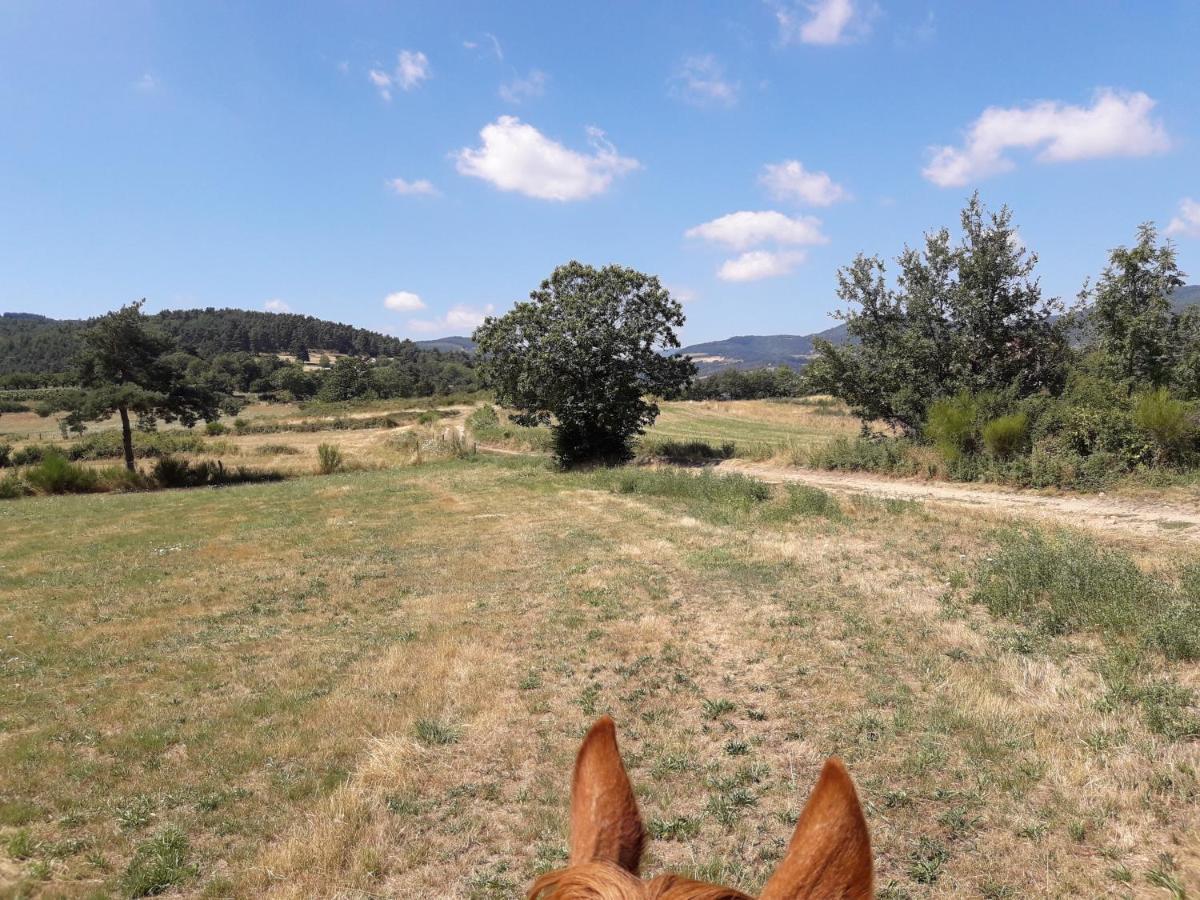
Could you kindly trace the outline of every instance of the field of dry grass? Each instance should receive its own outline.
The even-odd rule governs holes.
[[[475,458],[231,488],[14,500],[0,505],[0,773],[0,889],[14,896],[126,896],[153,890],[211,897],[510,897],[563,858],[571,757],[584,730],[599,713],[612,713],[653,839],[644,872],[675,870],[755,891],[777,860],[822,759],[839,753],[857,780],[874,838],[881,897],[1181,896],[1200,889],[1200,744],[1189,731],[1200,666],[1140,652],[1137,678],[1172,687],[1178,727],[1166,728],[1147,698],[1118,690],[1111,665],[1120,648],[1101,633],[1061,634],[993,616],[971,597],[1003,521],[978,510],[769,490],[746,480],[676,483],[669,472],[557,474],[536,459]],[[1171,566],[1151,539],[1105,538],[1149,571]]]

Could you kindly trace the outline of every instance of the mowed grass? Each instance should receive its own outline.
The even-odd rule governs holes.
[[[215,897],[517,897],[537,873],[564,864],[570,766],[582,732],[600,713],[611,712],[652,835],[644,873],[672,870],[757,891],[778,861],[823,758],[840,754],[857,780],[873,835],[882,897],[1181,896],[1200,887],[1200,742],[1158,731],[1139,703],[1114,697],[1104,636],[994,618],[973,588],[996,546],[995,521],[976,513],[766,488],[756,482],[653,472],[558,474],[537,460],[482,458],[225,489],[19,500],[0,506],[0,878],[13,895],[117,896],[160,891]],[[1200,685],[1198,666],[1143,652],[1137,665],[1183,690]]]
[[[843,408],[835,403],[802,400],[788,402],[755,400],[751,401],[689,401],[660,403],[661,415],[645,435],[649,441],[702,441],[718,446],[727,441],[734,442],[736,455],[760,458],[806,450],[824,444],[837,436],[853,436],[859,429],[858,421],[843,414]]]

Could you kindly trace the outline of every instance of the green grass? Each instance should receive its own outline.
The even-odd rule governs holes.
[[[645,871],[691,873],[757,892],[775,865],[824,756],[841,755],[855,777],[871,823],[881,886],[898,898],[951,888],[986,897],[1041,871],[1047,893],[1102,896],[1119,866],[1139,885],[1191,876],[1159,861],[1200,824],[1189,661],[1135,624],[1133,632],[1091,624],[1080,593],[1058,602],[1024,588],[1050,572],[1043,560],[1014,561],[970,512],[848,500],[810,489],[646,467],[557,474],[544,460],[483,456],[400,469],[361,470],[218,490],[38,497],[0,505],[0,825],[3,861],[19,894],[128,896],[152,891],[211,896],[512,895],[564,858],[571,766],[580,737],[595,716],[610,712],[654,842]],[[992,611],[964,576],[990,557],[1018,575]],[[1103,543],[1084,561],[1110,573],[1078,590],[1137,583]],[[1190,588],[1170,571],[1150,577],[1177,600]]]

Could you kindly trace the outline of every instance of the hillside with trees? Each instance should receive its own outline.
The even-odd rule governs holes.
[[[225,393],[254,392],[271,399],[349,399],[363,397],[422,396],[474,390],[479,386],[473,357],[464,352],[424,348],[412,342],[343,324],[300,315],[211,308],[202,310],[166,311],[143,317],[148,330],[171,342],[173,365]],[[100,320],[55,320],[29,313],[6,313],[0,316],[0,388],[34,388],[77,384],[73,364],[83,346],[82,336]],[[333,353],[339,357],[320,370],[300,363],[319,363],[321,353]],[[279,358],[281,354],[292,357],[296,362]]]

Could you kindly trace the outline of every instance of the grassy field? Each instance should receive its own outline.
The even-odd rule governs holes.
[[[661,404],[661,415],[647,434],[648,440],[703,441],[718,445],[724,442],[734,442],[736,455],[763,458],[821,445],[838,436],[852,437],[859,432],[859,421],[844,414],[844,407],[834,402],[806,401],[755,401],[714,401],[668,402]]]
[[[231,488],[25,499],[0,504],[0,883],[8,896],[129,896],[155,891],[212,897],[517,897],[535,874],[563,863],[570,763],[582,731],[603,711],[613,715],[653,839],[644,872],[675,870],[755,891],[772,869],[825,755],[841,754],[857,781],[873,834],[882,897],[1184,896],[1200,889],[1200,740],[1195,697],[1200,665],[1167,657],[1118,628],[1023,617],[981,587],[997,565],[1033,564],[988,514],[768,488],[755,482],[647,470],[559,475],[536,459],[476,458]],[[1093,550],[1123,554],[1156,579],[1174,577],[1153,543],[1129,540]]]

